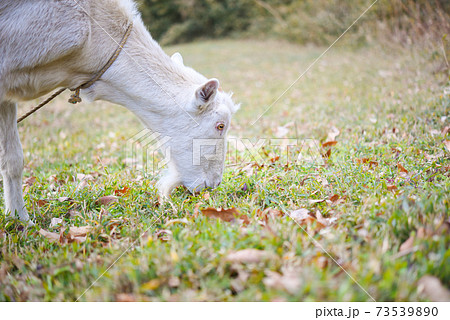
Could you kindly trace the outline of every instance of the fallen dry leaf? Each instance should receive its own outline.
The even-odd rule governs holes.
[[[401,163],[397,163],[397,167],[399,171],[407,174],[408,172]]]
[[[128,194],[130,189],[128,189],[130,188],[126,186],[121,189],[115,190],[114,192],[115,196],[122,196]]]
[[[288,292],[294,295],[300,288],[302,283],[298,273],[293,270],[285,270],[282,274],[272,271],[268,270],[264,272],[266,273],[266,278],[262,279],[265,286],[278,290],[283,290]]]
[[[93,228],[90,226],[85,226],[81,227],[70,227],[68,232],[66,236],[64,236],[64,231],[67,229],[62,227],[59,233],[50,232],[43,229],[40,229],[39,233],[46,238],[51,242],[58,242],[61,244],[71,243],[74,242],[81,243],[85,241],[87,234]]]
[[[441,282],[437,277],[429,275],[424,275],[418,282],[418,292],[424,295],[432,301],[437,302],[450,302],[450,292]]]
[[[200,202],[196,204],[194,210],[193,214],[194,218],[197,218],[199,214],[199,209],[200,205],[201,205],[204,203]]]
[[[412,236],[410,236],[407,240],[400,245],[399,249],[399,253],[403,253],[408,252],[413,248],[414,241],[414,237]]]
[[[205,200],[209,200],[210,199],[210,195],[209,192],[205,192],[203,195],[203,199]]]
[[[337,144],[337,141],[333,140],[334,141],[328,141],[322,144],[322,147],[325,148],[333,146]]]
[[[200,209],[201,213],[206,216],[210,218],[213,218],[220,219],[227,222],[231,222],[236,220],[237,219],[242,220],[244,224],[248,225],[250,221],[249,217],[244,214],[242,214],[235,208],[234,207],[229,209],[217,209],[209,207],[209,208],[204,209]]]
[[[225,259],[226,261],[240,263],[257,263],[263,261],[275,259],[276,255],[274,253],[267,251],[255,249],[242,249],[244,250],[233,251],[228,254]]]
[[[233,290],[237,293],[242,292],[245,288],[247,283],[250,276],[248,272],[245,271],[241,265],[235,264],[230,268],[234,271],[233,272],[237,273],[237,277],[231,280],[230,284]]]
[[[271,163],[274,163],[279,160],[280,156],[277,156],[270,158]]]
[[[339,196],[338,194],[335,194],[329,198],[330,201],[334,203],[334,202],[338,201],[340,197]]]
[[[331,149],[329,149],[321,156],[324,158],[329,158],[331,154]]]
[[[40,228],[39,233],[51,242],[58,242],[60,239],[60,234],[58,233],[50,232]]]
[[[311,204],[321,203],[327,200],[325,199],[310,199],[307,201]]]
[[[158,239],[164,242],[170,241],[172,239],[172,235],[173,233],[169,230],[160,230],[154,234],[155,240]]]
[[[278,217],[282,217],[284,214],[283,212],[277,209],[270,208],[266,208],[264,211],[258,210],[256,213],[257,216],[262,220],[266,222],[268,222],[269,217],[274,220]]]
[[[161,285],[161,281],[158,279],[153,279],[143,284],[141,287],[144,290],[153,290],[157,289]]]
[[[50,227],[53,227],[57,225],[62,223],[63,221],[63,219],[59,218],[52,218],[51,220]]]
[[[40,207],[44,206],[49,202],[46,200],[42,199],[37,201],[37,205]]]
[[[82,180],[89,181],[93,181],[94,179],[95,178],[91,175],[89,174],[85,175],[87,174],[83,174],[79,173],[81,174],[77,174],[76,178],[78,179],[76,180],[84,181]]]
[[[325,269],[328,265],[328,261],[327,257],[323,256],[318,256],[314,258],[313,257],[313,261],[317,267],[321,269]]]
[[[177,277],[171,276],[173,277],[170,277],[167,283],[169,287],[174,288],[178,287],[179,286],[181,282],[179,278]]]
[[[303,209],[296,210],[290,213],[290,215],[297,223],[302,224],[307,224],[309,229],[310,224],[315,221],[317,221],[317,223],[316,227],[320,229],[330,226],[338,219],[334,217],[328,218],[323,217],[323,216],[319,210],[317,210],[316,215],[316,217],[309,212],[309,210],[302,208]]]
[[[29,186],[32,186],[36,181],[36,177],[34,176],[32,176],[30,177],[26,179],[25,179],[24,183]]]
[[[118,293],[120,294],[116,294],[115,301],[118,302],[135,302],[137,301],[134,295],[126,293]]]
[[[333,125],[328,133],[326,141],[335,141],[337,136],[340,134],[340,131],[335,127]]]
[[[188,224],[188,220],[185,218],[181,219],[176,219],[168,220],[170,221],[166,222],[165,227],[166,227],[176,224]]]
[[[376,161],[369,161],[369,166],[372,167],[377,167],[379,163]]]
[[[110,195],[108,196],[104,196],[97,199],[96,203],[103,205],[107,205],[113,203],[115,203],[119,201],[117,196]]]
[[[368,158],[355,158],[355,163],[360,164],[364,164],[369,162],[371,160]]]
[[[85,236],[92,230],[92,226],[83,226],[81,227],[71,227],[70,226],[68,235],[72,237],[80,237]]]
[[[109,213],[106,209],[102,207],[100,210],[99,216],[98,220],[101,221],[103,217],[109,215]]]
[[[316,217],[317,221],[325,227],[331,226],[331,225],[338,219],[334,217],[328,218],[323,217],[323,216],[319,210],[317,210],[316,213]]]
[[[398,188],[394,185],[387,185],[387,190],[392,191],[397,189]]]
[[[309,210],[305,209],[306,208],[302,208],[291,212],[289,215],[290,217],[296,221],[296,222],[301,224],[307,222],[311,222],[315,221],[315,218],[310,214]]]

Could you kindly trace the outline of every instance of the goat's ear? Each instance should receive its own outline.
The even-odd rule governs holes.
[[[196,106],[200,107],[201,108],[210,104],[214,99],[216,95],[220,85],[218,80],[213,78],[209,80],[204,84],[197,89],[195,93],[195,100]]]
[[[178,52],[174,53],[171,57],[172,61],[173,61],[178,64],[182,66],[184,66],[183,59],[180,53]]]

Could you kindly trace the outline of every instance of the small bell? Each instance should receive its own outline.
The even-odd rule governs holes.
[[[75,89],[75,91],[68,100],[68,102],[74,104],[78,103],[82,101],[81,97],[79,96],[80,92],[80,91],[79,87],[78,89]]]

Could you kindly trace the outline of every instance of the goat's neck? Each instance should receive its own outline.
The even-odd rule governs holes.
[[[142,26],[136,25],[126,45],[117,60],[106,74],[102,83],[107,85],[99,85],[96,94],[96,99],[101,99],[123,105],[138,115],[150,112],[162,114],[172,114],[185,108],[187,103],[193,98],[195,88],[199,86],[203,80],[201,76],[176,64],[159,46]]]

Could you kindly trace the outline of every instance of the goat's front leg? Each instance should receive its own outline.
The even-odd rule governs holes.
[[[0,101],[0,168],[3,178],[4,198],[6,210],[6,214],[10,214],[14,217],[17,214],[22,221],[29,221],[29,216],[25,208],[22,191],[23,152],[18,133],[16,121],[17,107],[15,103],[7,101]]]

